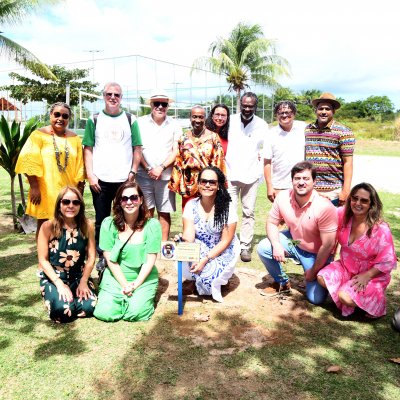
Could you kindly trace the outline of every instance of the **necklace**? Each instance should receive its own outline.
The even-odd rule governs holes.
[[[199,134],[195,134],[193,129],[191,130],[192,134],[195,138],[197,138],[201,137],[204,132],[205,132],[206,129],[205,126]]]
[[[53,143],[56,161],[59,172],[65,172],[68,164],[69,153],[69,149],[67,141],[67,137],[64,133],[65,139],[65,155],[64,166],[61,165],[60,159],[60,155],[61,153],[57,145],[55,138],[55,134],[56,133],[52,132]]]

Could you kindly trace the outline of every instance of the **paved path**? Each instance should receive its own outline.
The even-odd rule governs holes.
[[[394,193],[400,193],[400,157],[369,156],[365,155],[354,155],[354,162],[352,186],[361,182],[366,182],[372,184],[376,190]]]

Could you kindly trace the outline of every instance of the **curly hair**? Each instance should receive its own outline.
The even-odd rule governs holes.
[[[67,192],[71,191],[76,195],[78,199],[81,203],[79,211],[75,219],[76,224],[78,229],[84,238],[86,238],[88,234],[88,221],[85,215],[85,205],[82,194],[76,187],[70,186],[64,186],[59,193],[56,200],[54,212],[54,217],[52,220],[52,225],[51,230],[53,237],[59,238],[62,234],[62,230],[65,221],[64,216],[61,212],[61,206],[60,208],[61,201]]]
[[[62,107],[67,109],[69,113],[70,118],[72,114],[71,108],[67,103],[61,102],[57,102],[53,104],[52,104],[50,108],[49,113],[52,114],[55,108],[58,107]]]
[[[215,112],[216,108],[222,108],[226,110],[227,112],[227,119],[225,125],[221,127],[220,132],[219,130],[218,134],[221,138],[226,139],[228,138],[229,125],[230,117],[230,112],[228,107],[224,104],[216,104],[211,110],[205,122],[205,124],[206,128],[214,132],[218,132],[216,130],[217,128],[212,118]]]
[[[150,217],[150,214],[146,205],[142,189],[140,187],[136,182],[129,181],[125,181],[118,189],[113,203],[113,213],[114,217],[113,219],[118,231],[123,232],[125,229],[125,221],[123,209],[121,203],[122,194],[125,189],[132,188],[136,189],[139,195],[142,200],[142,203],[139,208],[139,212],[138,217],[133,226],[133,230],[137,230],[142,229],[147,221]]]
[[[366,218],[366,222],[368,227],[367,234],[368,237],[371,237],[372,230],[374,225],[378,224],[383,221],[383,206],[378,194],[372,185],[368,183],[363,182],[354,186],[351,190],[349,195],[346,200],[345,207],[344,220],[344,224],[347,224],[353,215],[353,212],[350,205],[352,196],[356,194],[358,190],[363,189],[369,193],[370,201],[369,209]]]
[[[218,184],[218,188],[214,204],[214,227],[218,229],[222,229],[227,223],[229,215],[229,204],[232,200],[230,195],[227,190],[226,185],[226,178],[222,171],[218,167],[214,166],[208,166],[203,168],[199,174],[198,179],[200,180],[202,175],[204,171],[209,170],[214,172],[217,176]]]

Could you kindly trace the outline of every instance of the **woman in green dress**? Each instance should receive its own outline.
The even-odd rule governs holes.
[[[106,218],[101,225],[100,236],[100,247],[103,251],[108,266],[105,271],[100,286],[100,290],[94,316],[101,320],[110,322],[119,320],[134,321],[149,320],[154,312],[154,300],[158,285],[158,273],[155,263],[161,244],[161,227],[158,220],[151,218],[143,198],[143,193],[137,183],[126,181],[117,191],[113,206],[113,217]]]
[[[95,249],[94,226],[85,216],[85,207],[81,193],[76,187],[68,186],[61,190],[56,200],[54,218],[43,223],[40,229],[37,242],[39,267],[40,286],[44,302],[48,310],[50,318],[57,323],[74,321],[77,317],[91,317],[96,303],[93,284],[89,277],[94,265],[96,253]]]

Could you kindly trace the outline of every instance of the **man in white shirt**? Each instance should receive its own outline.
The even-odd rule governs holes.
[[[247,92],[242,95],[241,100],[241,113],[233,115],[230,119],[230,126],[228,136],[228,145],[226,157],[227,177],[230,185],[228,189],[236,210],[237,208],[239,195],[241,197],[242,207],[242,222],[240,234],[241,250],[241,260],[245,262],[251,261],[251,248],[254,232],[254,225],[255,221],[254,216],[255,206],[259,181],[262,176],[262,167],[260,151],[267,137],[268,127],[267,123],[262,119],[255,115],[257,108],[258,98],[253,92]]]
[[[297,110],[296,105],[291,101],[284,100],[277,103],[274,108],[274,114],[278,120],[279,124],[271,129],[268,142],[266,143],[263,151],[264,161],[264,175],[267,187],[267,196],[272,203],[280,190],[292,189],[291,170],[296,163],[304,160],[304,150],[305,142],[304,131],[307,123],[300,121],[295,121]]]
[[[138,119],[143,146],[142,151],[141,163],[138,170],[137,181],[143,192],[147,205],[153,217],[156,208],[162,229],[162,241],[168,240],[169,236],[171,221],[171,217],[170,213],[176,211],[175,193],[169,190],[168,183],[171,175],[172,167],[176,157],[178,147],[177,143],[179,138],[182,134],[182,129],[176,121],[167,115],[169,104],[173,101],[165,91],[160,89],[154,89],[151,94],[149,102],[151,109],[151,114],[143,116]]]
[[[95,212],[95,232],[96,246],[100,259],[97,266],[98,270],[104,269],[106,264],[102,251],[99,247],[99,234],[102,221],[110,215],[112,202],[120,185],[128,179],[134,180],[136,175],[141,156],[141,140],[139,128],[135,116],[124,112],[121,107],[122,89],[118,83],[110,82],[105,85],[103,92],[105,107],[103,111],[90,117],[87,122],[83,139],[85,167],[92,195]]]

